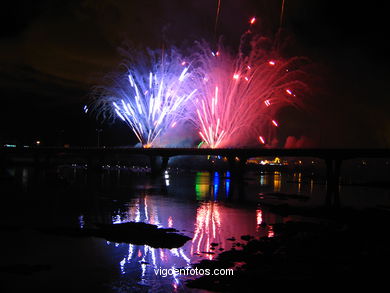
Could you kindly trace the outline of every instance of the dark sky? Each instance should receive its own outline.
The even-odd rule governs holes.
[[[105,144],[128,144],[134,141],[125,126],[98,125],[93,118],[84,114],[82,110],[92,85],[96,84],[104,73],[115,69],[120,59],[117,49],[126,39],[137,45],[159,48],[164,45],[190,46],[194,40],[202,38],[213,40],[217,0],[149,0],[135,1],[129,0],[73,1],[39,0],[21,1],[15,0],[0,8],[0,96],[2,100],[0,139],[30,143],[38,139],[47,144],[70,143],[74,145],[91,145],[96,143],[96,128],[103,128],[102,139]],[[307,113],[286,112],[279,118],[284,121],[283,132],[298,136],[305,134],[313,137],[322,147],[390,147],[389,79],[388,10],[383,1],[285,0],[284,31],[294,41],[289,53],[308,56],[315,63],[313,74],[314,84],[310,103],[314,109]],[[234,46],[247,26],[249,18],[255,15],[259,18],[257,28],[266,33],[276,32],[279,22],[281,0],[221,0],[221,10],[217,31],[218,35],[222,35],[228,45]]]

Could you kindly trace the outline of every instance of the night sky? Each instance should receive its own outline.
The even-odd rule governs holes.
[[[135,142],[134,137],[126,127],[118,122],[114,125],[100,124],[92,117],[84,114],[82,106],[88,102],[88,96],[92,86],[98,84],[104,74],[115,69],[121,59],[117,49],[126,41],[138,46],[156,48],[172,45],[189,48],[194,40],[205,39],[211,41],[215,39],[214,28],[217,0],[193,0],[91,1],[42,1],[38,0],[16,1],[1,6],[0,14],[0,96],[2,100],[0,141],[30,144],[39,139],[45,145],[96,145],[96,128],[103,128],[102,139],[104,145],[129,145]],[[339,1],[285,0],[284,34],[291,39],[290,54],[308,56],[312,61],[313,90],[310,99],[311,110],[307,113],[286,110],[281,113],[280,119],[285,126],[280,129],[285,135],[308,136],[314,139],[318,147],[390,147],[390,95],[388,10],[383,1]],[[249,17],[257,16],[259,20],[256,29],[266,34],[273,34],[278,28],[281,2],[276,0],[221,0],[221,10],[217,31],[218,35],[222,35],[227,45],[236,46],[241,33],[247,29]]]

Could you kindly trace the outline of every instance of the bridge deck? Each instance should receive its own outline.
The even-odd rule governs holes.
[[[255,148],[222,148],[218,149],[202,148],[142,148],[120,147],[73,147],[69,148],[57,147],[17,147],[13,148],[7,147],[0,147],[0,154],[9,155],[35,154],[38,155],[79,155],[99,155],[128,154],[169,157],[183,155],[218,155],[226,157],[239,157],[243,158],[258,157],[264,156],[265,157],[277,156],[282,157],[313,157],[323,159],[337,159],[342,160],[356,158],[390,158],[390,149],[277,149]]]

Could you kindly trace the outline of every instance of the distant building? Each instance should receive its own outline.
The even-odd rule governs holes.
[[[279,157],[275,157],[273,160],[267,159],[260,157],[254,157],[256,158],[251,158],[247,160],[248,165],[249,164],[264,165],[275,165],[277,166],[288,165],[288,162],[284,160],[283,162]]]

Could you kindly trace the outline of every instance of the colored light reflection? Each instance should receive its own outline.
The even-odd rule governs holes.
[[[281,173],[279,171],[275,171],[274,174],[274,192],[280,192],[281,190]]]
[[[226,197],[229,197],[230,193],[230,173],[228,170],[226,173],[225,185]]]
[[[195,183],[196,199],[199,200],[205,199],[208,196],[210,188],[210,173],[208,172],[197,172],[196,175],[195,179]]]
[[[173,218],[170,216],[169,215],[167,226],[170,228],[174,227],[173,226]]]
[[[171,184],[170,183],[169,177],[170,179],[169,174],[167,170],[164,172],[165,184],[167,187]]]
[[[214,188],[213,189],[214,199],[216,199],[217,198],[220,181],[219,178],[219,174],[218,172],[214,172],[213,183]]]
[[[267,225],[268,231],[268,235],[266,235],[270,238],[274,237],[275,235],[273,230],[273,226],[271,225]]]
[[[197,212],[194,237],[192,243],[191,250],[191,254],[195,253],[199,254],[203,252],[208,252],[210,247],[211,243],[215,242],[219,242],[219,233],[217,235],[217,228],[219,232],[221,226],[220,212],[218,204],[214,202],[207,202],[209,203],[204,203],[199,207]],[[213,255],[209,253],[209,259],[213,259]]]
[[[262,217],[262,211],[261,209],[257,209],[256,212],[256,223],[257,225],[261,225],[263,220]]]
[[[310,194],[312,195],[313,194],[314,184],[314,180],[312,179],[310,179]]]
[[[301,193],[302,181],[302,173],[298,173],[298,193]]]
[[[147,245],[141,245],[106,242],[110,249],[115,250],[115,255],[120,254],[117,264],[118,272],[125,277],[129,276],[133,277],[136,272],[141,284],[150,285],[157,281],[160,282],[161,277],[156,276],[154,269],[185,268],[204,259],[214,260],[221,251],[232,249],[233,241],[226,240],[234,236],[237,240],[243,235],[255,235],[264,215],[259,208],[250,210],[227,206],[214,200],[215,196],[228,193],[230,188],[230,173],[211,172],[200,172],[195,175],[196,197],[201,199],[196,205],[168,200],[164,197],[154,195],[144,194],[128,202],[125,209],[118,208],[110,218],[111,222],[117,224],[133,221],[154,224],[160,227],[174,228],[193,238],[180,248],[170,249],[154,248]],[[182,281],[186,279],[181,276],[168,276],[162,280],[170,286],[179,288],[183,286]],[[268,222],[268,218],[264,218],[264,222]],[[265,229],[264,236],[268,235]],[[264,226],[259,228],[264,230]]]
[[[147,245],[122,244],[116,243],[111,243],[107,241],[107,245],[112,245],[117,249],[123,250],[128,245],[124,257],[119,263],[119,270],[122,275],[126,275],[134,270],[134,265],[141,273],[141,282],[143,282],[151,275],[155,274],[154,271],[155,268],[168,268],[172,267],[172,263],[179,263],[184,267],[189,266],[191,261],[186,251],[181,248],[170,249],[154,248]],[[171,207],[167,210],[160,211],[161,206],[158,201],[153,200],[150,196],[144,196],[133,201],[126,213],[118,211],[111,217],[113,225],[128,222],[142,222],[156,225],[161,228],[161,223],[166,223],[166,227],[173,227],[174,221],[174,215],[170,214]],[[173,275],[173,284],[179,285],[179,280]]]
[[[228,170],[222,178],[220,172],[212,172],[214,173],[206,172],[197,172],[195,176],[195,191],[197,200],[203,200],[208,199],[217,200],[217,198],[223,195],[229,198],[231,184],[230,173]]]
[[[265,186],[268,185],[269,175],[264,173],[261,173],[260,178],[260,184],[261,186]]]

